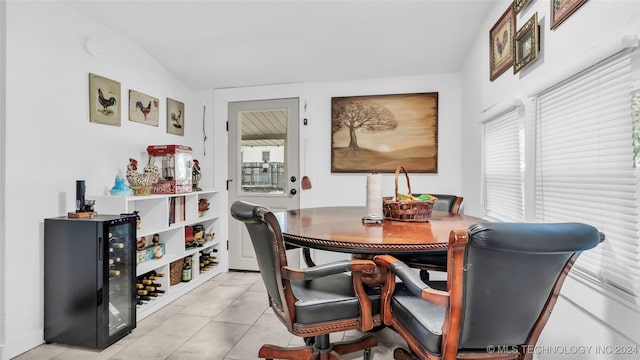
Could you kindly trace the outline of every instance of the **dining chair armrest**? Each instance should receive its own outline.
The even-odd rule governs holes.
[[[344,260],[321,265],[304,269],[299,269],[286,266],[282,267],[281,272],[283,277],[290,280],[311,280],[324,277],[329,275],[338,274],[351,271],[354,293],[358,299],[360,310],[360,330],[365,331],[371,330],[373,327],[372,303],[363,285],[362,278],[362,273],[375,273],[376,265],[372,260],[365,260],[355,259],[353,260]]]
[[[430,287],[421,280],[418,274],[403,262],[390,255],[374,256],[374,260],[377,265],[386,267],[391,273],[401,279],[403,283],[412,294],[438,306],[445,307],[449,305],[449,293],[445,291],[437,290]],[[392,296],[392,292],[389,292],[388,296]],[[395,282],[395,278],[391,279]],[[388,277],[387,282],[390,281]]]
[[[282,276],[287,279],[292,280],[311,280],[316,279],[330,275],[342,273],[350,271],[362,271],[367,273],[371,273],[375,271],[376,266],[374,262],[369,260],[343,260],[304,269],[299,269],[288,266],[282,266]]]

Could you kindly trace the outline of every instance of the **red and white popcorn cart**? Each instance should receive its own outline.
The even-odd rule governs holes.
[[[192,169],[193,165],[192,156],[192,150],[189,146],[175,145],[151,145],[146,148],[150,158],[150,163],[161,168],[159,181],[153,185],[152,193],[157,194],[173,194],[188,193],[192,192]]]

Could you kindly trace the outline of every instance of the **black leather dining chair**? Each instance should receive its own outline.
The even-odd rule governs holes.
[[[429,271],[438,271],[442,272],[446,271],[447,261],[447,253],[446,248],[442,250],[431,250],[427,253],[421,254],[403,255],[405,256],[398,255],[398,258],[411,267],[420,270],[420,276],[423,281],[427,281],[429,278]],[[437,198],[433,206],[433,210],[453,213],[458,214],[462,208],[463,197],[447,194],[431,194]],[[412,194],[415,196],[419,196],[421,194]]]
[[[527,360],[533,358],[532,350],[552,311],[565,278],[581,252],[597,246],[605,237],[592,226],[576,223],[537,224],[523,223],[484,223],[471,226],[468,230],[452,231],[449,240],[447,281],[423,283],[406,264],[388,255],[375,256],[375,263],[388,269],[382,300],[384,324],[391,326],[406,340],[410,350],[399,348],[394,351],[394,360],[417,359],[510,359]],[[403,281],[396,284],[396,276]]]
[[[372,335],[368,334],[354,341],[330,344],[329,333],[355,329],[365,331],[381,325],[379,293],[363,286],[362,273],[373,273],[376,267],[372,260],[345,260],[303,269],[298,269],[288,266],[285,247],[280,227],[275,215],[265,207],[241,201],[237,201],[232,204],[231,215],[245,224],[252,242],[261,275],[267,291],[269,303],[274,313],[292,334],[305,338],[307,346],[299,347],[283,347],[266,344],[260,348],[258,357],[269,359],[341,359],[340,355],[364,350],[364,359],[371,358],[371,347],[377,346],[377,339]]]

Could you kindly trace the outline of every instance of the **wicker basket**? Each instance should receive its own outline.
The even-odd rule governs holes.
[[[182,258],[170,263],[170,285],[175,285],[181,282],[182,278],[182,274],[184,262],[184,258]]]
[[[401,165],[396,169],[395,176],[395,197],[383,197],[383,212],[385,219],[397,221],[416,222],[426,222],[431,217],[434,201],[432,200],[400,200],[398,190],[398,179],[400,171],[404,171],[408,189],[408,194],[411,195],[411,187],[408,173]]]

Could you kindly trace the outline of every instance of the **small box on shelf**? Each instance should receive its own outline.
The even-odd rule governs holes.
[[[151,245],[141,248],[137,249],[137,254],[138,264],[154,259],[161,259],[166,252],[165,245],[163,242],[158,244]]]

